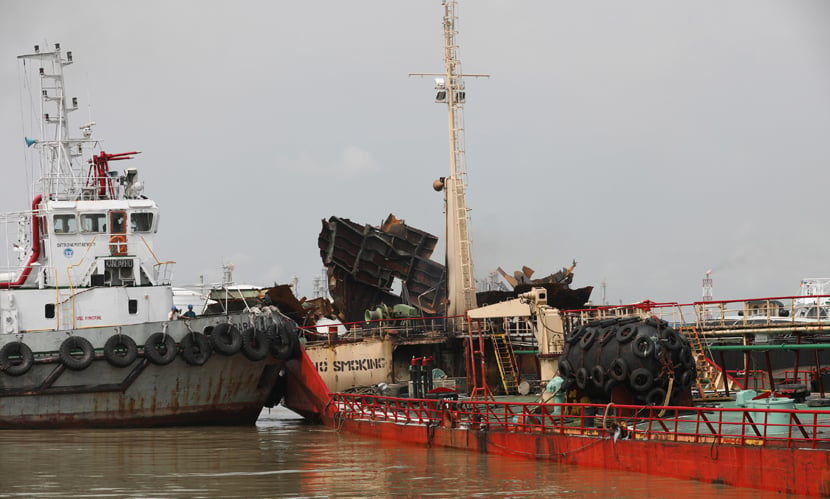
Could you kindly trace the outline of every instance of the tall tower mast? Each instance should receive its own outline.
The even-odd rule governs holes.
[[[702,301],[706,302],[710,302],[713,300],[712,285],[712,279],[710,276],[712,271],[710,268],[705,274],[705,276],[702,282]]]
[[[436,190],[445,190],[447,284],[448,300],[446,315],[450,317],[463,315],[466,311],[477,306],[469,226],[470,221],[465,199],[466,179],[463,108],[466,95],[463,77],[486,77],[490,75],[470,74],[463,74],[458,56],[456,21],[456,0],[443,0],[444,16],[443,23],[445,72],[410,74],[421,76],[435,76],[436,102],[447,104],[450,154],[450,173],[448,177],[443,177],[434,184]]]

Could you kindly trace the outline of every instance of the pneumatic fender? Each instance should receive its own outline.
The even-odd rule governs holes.
[[[0,370],[12,376],[19,376],[25,374],[32,367],[34,360],[32,350],[26,344],[21,341],[16,341],[4,345],[0,351]]]
[[[62,343],[59,350],[59,357],[62,363],[68,368],[74,370],[83,370],[91,364],[94,358],[94,349],[91,343],[85,338],[78,336],[68,336]]]
[[[108,339],[104,346],[104,357],[110,364],[116,367],[126,367],[132,364],[138,356],[138,349],[134,340],[129,336],[122,334],[115,334]]]

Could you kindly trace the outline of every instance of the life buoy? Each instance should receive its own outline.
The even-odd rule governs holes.
[[[165,333],[158,332],[150,335],[147,339],[144,346],[144,356],[154,364],[159,365],[166,365],[170,363],[175,359],[177,352],[176,343],[174,339]]]
[[[126,235],[117,234],[115,235],[111,235],[109,240],[110,252],[111,256],[122,256],[127,254],[127,240]]]
[[[268,354],[270,345],[269,344],[269,340],[265,333],[258,329],[251,327],[252,328],[245,329],[242,334],[242,352],[245,357],[253,361],[259,361],[264,359]]]
[[[652,373],[648,370],[644,368],[639,368],[632,371],[629,378],[631,386],[635,391],[642,392],[646,392],[652,387],[654,379]]]
[[[650,337],[646,336],[642,336],[637,338],[634,342],[631,347],[634,354],[636,356],[644,359],[647,358],[653,354],[655,350],[655,346],[654,342]]]
[[[209,340],[204,334],[197,332],[191,332],[184,336],[180,343],[182,357],[188,364],[198,366],[205,365],[211,354],[211,345]]]
[[[110,337],[106,342],[104,346],[104,357],[110,364],[116,367],[126,367],[132,364],[138,356],[138,349],[134,340],[129,336],[122,334],[117,334]]]
[[[34,360],[32,351],[27,345],[19,341],[5,344],[0,351],[0,370],[12,376],[19,376],[29,371],[33,364]]]
[[[609,370],[609,374],[611,378],[618,382],[624,382],[628,376],[628,366],[624,359],[618,358],[612,362]]]
[[[68,336],[62,343],[59,350],[59,357],[62,363],[68,368],[74,370],[82,370],[89,366],[94,358],[94,349],[91,343],[85,338],[78,336]]]
[[[605,370],[599,365],[595,365],[591,371],[591,377],[594,384],[598,389],[603,389],[605,385]]]
[[[236,354],[240,349],[242,345],[242,338],[237,326],[229,323],[221,323],[214,327],[210,334],[210,340],[215,350],[224,355],[229,356]]]

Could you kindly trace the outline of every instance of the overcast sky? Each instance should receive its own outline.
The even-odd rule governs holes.
[[[830,2],[791,0],[595,0],[461,0],[458,7],[459,53],[465,73],[491,73],[491,79],[467,79],[466,129],[468,192],[476,276],[483,279],[499,265],[511,272],[525,264],[543,276],[577,260],[574,286],[595,285],[594,302],[600,302],[605,281],[607,302],[699,300],[705,270],[712,269],[715,300],[797,294],[801,277],[830,277]],[[83,112],[73,118],[73,129],[91,116],[106,152],[144,151],[132,164],[163,212],[156,250],[160,258],[177,260],[176,283],[218,282],[223,263],[235,263],[235,281],[265,285],[299,279],[299,294],[311,296],[313,279],[323,272],[317,242],[322,220],[333,215],[376,226],[391,212],[415,227],[443,236],[443,196],[431,189],[432,180],[448,173],[446,108],[433,102],[432,79],[407,77],[407,73],[443,71],[441,0],[263,1],[106,1],[0,1],[0,147],[4,160],[0,210],[18,210],[28,206],[17,55],[58,41],[76,60],[67,70],[69,95],[78,95]]]

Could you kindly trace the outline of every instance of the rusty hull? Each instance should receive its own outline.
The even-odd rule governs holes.
[[[442,315],[446,310],[447,285],[446,267],[429,259],[437,242],[437,237],[407,225],[391,213],[380,227],[358,224],[350,220],[333,216],[322,222],[322,229],[318,238],[318,247],[329,277],[329,289],[336,308],[341,311],[343,319],[350,322],[362,321],[366,310],[371,309],[382,303],[391,306],[402,302],[402,298],[391,292],[394,278],[400,279],[409,303],[429,315]],[[593,287],[588,287],[572,290],[568,287],[573,278],[574,265],[543,278],[531,281],[532,269],[525,267],[523,282],[516,281],[514,291],[490,291],[477,294],[478,304],[489,304],[513,298],[535,286],[545,287],[548,291],[549,305],[561,309],[581,308],[589,300]]]
[[[439,313],[446,298],[445,267],[429,259],[437,242],[435,236],[405,224],[390,214],[381,227],[357,224],[348,219],[333,217],[322,221],[322,229],[318,238],[318,245],[323,263],[328,268],[329,288],[335,305],[342,313],[345,320],[350,322],[363,320],[364,311],[381,303],[392,305],[401,303],[401,298],[391,292],[395,278],[400,279],[412,301],[426,313],[432,314]]]

